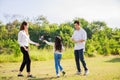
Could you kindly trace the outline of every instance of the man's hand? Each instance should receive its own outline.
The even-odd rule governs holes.
[[[70,39],[74,42],[76,43],[78,42],[73,39]]]
[[[81,43],[85,41],[86,40],[79,40],[77,41],[73,39],[71,40],[76,43]]]
[[[85,41],[86,40],[79,40],[75,42],[80,43],[81,43]]]

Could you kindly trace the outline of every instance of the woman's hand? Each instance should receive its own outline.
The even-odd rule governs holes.
[[[24,47],[22,47],[26,50],[24,51],[28,51],[28,48]]]
[[[38,43],[34,44],[37,46],[40,46],[40,44]]]

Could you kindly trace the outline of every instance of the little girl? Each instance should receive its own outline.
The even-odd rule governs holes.
[[[60,61],[62,57],[62,52],[64,48],[62,45],[62,42],[61,37],[57,36],[55,38],[55,43],[49,42],[45,40],[43,41],[49,45],[52,45],[54,48],[54,57],[55,65],[56,73],[57,77],[60,77],[59,71],[58,68],[59,68],[63,75],[64,77],[65,73],[66,72],[64,72],[62,67],[60,63]]]

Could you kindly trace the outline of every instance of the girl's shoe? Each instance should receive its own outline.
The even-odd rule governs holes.
[[[60,76],[60,74],[57,74],[57,78],[61,77]]]

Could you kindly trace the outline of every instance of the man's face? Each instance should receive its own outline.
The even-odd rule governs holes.
[[[74,25],[74,26],[76,30],[79,30],[80,27],[79,26],[76,22]]]

